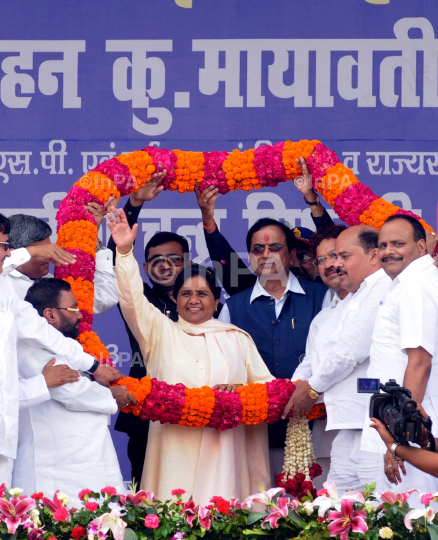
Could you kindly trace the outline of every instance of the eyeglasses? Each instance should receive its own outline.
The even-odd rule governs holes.
[[[258,255],[262,254],[265,250],[267,248],[271,253],[275,253],[280,252],[284,245],[278,243],[274,243],[267,246],[265,246],[258,244],[254,245],[250,250],[252,254]]]
[[[332,262],[336,260],[337,258],[337,254],[333,251],[329,253],[327,257],[323,256],[318,257],[314,260],[314,264],[315,266],[319,266],[325,263],[326,260],[330,260]]]
[[[2,244],[5,252],[6,252],[10,250],[10,244],[7,242],[0,242],[1,246]]]
[[[184,261],[184,257],[177,255],[171,255],[167,256],[160,256],[152,257],[147,260],[147,262],[153,266],[153,267],[162,265],[165,263],[170,264],[168,265],[179,267],[183,265]]]
[[[80,308],[74,308],[68,307],[70,308],[55,307],[54,309],[66,310],[70,312],[72,312],[78,314],[80,312]]]
[[[309,255],[304,253],[298,253],[296,256],[299,261],[301,262],[305,262],[305,263],[309,262],[312,258],[313,257]]]

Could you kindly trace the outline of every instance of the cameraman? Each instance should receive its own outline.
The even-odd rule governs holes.
[[[398,445],[394,451],[395,456],[400,460],[398,463],[404,474],[406,475],[404,464],[404,460],[420,470],[435,477],[438,477],[438,457],[437,453],[428,451],[429,440],[426,428],[423,425],[422,433],[421,448],[416,447],[412,447],[408,445]],[[390,452],[392,452],[391,448],[396,442],[384,424],[379,419],[371,418],[373,422],[370,426],[377,431]],[[400,474],[397,468],[393,468],[387,476],[391,483],[396,485],[401,482]],[[427,419],[428,417],[422,406],[418,406],[417,410],[423,418]],[[438,447],[438,439],[435,439],[437,449]]]

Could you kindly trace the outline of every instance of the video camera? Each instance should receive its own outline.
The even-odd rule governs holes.
[[[392,378],[387,384],[381,384],[379,379],[358,378],[358,393],[368,393],[373,394],[370,401],[370,407],[369,412],[370,416],[382,421],[397,443],[404,444],[409,442],[420,444],[422,437],[422,425],[428,430],[429,440],[434,440],[430,432],[432,426],[432,422],[430,418],[426,419],[422,418],[421,414],[416,410],[418,404],[411,398],[412,394],[410,390],[399,385]],[[379,393],[381,389],[384,393]]]

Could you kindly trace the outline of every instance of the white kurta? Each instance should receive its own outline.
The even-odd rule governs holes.
[[[96,254],[96,265],[94,285],[94,313],[99,314],[118,304],[118,297],[116,289],[116,285],[115,270],[113,264],[113,252],[107,248],[102,247]],[[31,257],[25,248],[16,249],[11,251],[11,257],[6,258],[3,269],[3,272],[14,288],[19,298],[23,301],[28,290],[35,281],[18,271],[16,268],[29,261]],[[49,274],[44,278],[51,278],[54,276]]]
[[[40,404],[21,409],[19,417],[19,435],[17,457],[14,464],[13,477],[13,485],[21,487],[28,494],[41,491],[52,498],[57,488],[69,495],[72,506],[77,507],[81,504],[77,496],[80,490],[87,488],[97,491],[106,486],[114,486],[119,493],[124,493],[123,481],[114,447],[108,427],[108,414],[116,414],[117,405],[109,389],[91,381],[87,376],[81,376],[80,381],[49,389],[51,400]],[[31,378],[41,373],[48,361],[54,357],[52,353],[20,342],[18,348],[18,370],[20,379]],[[67,361],[61,357],[57,357],[55,365],[64,364],[69,365]]]
[[[53,354],[59,354],[69,359],[70,364],[74,369],[86,371],[94,364],[94,358],[85,353],[79,343],[71,339],[66,338],[59,332],[48,324],[29,303],[20,300],[14,289],[4,277],[0,275],[0,326],[2,339],[0,345],[0,457],[11,459],[15,459],[16,455],[18,435],[18,419],[20,398],[22,394],[22,387],[19,383],[17,368],[17,338],[37,348],[49,350]],[[31,382],[22,382],[23,386],[28,384],[28,388],[24,391],[28,405],[37,403],[41,400],[47,398],[47,387],[35,385]],[[4,481],[0,477],[0,484]],[[38,376],[41,383],[40,372]]]
[[[183,488],[188,496],[192,495],[197,503],[206,504],[213,495],[243,498],[258,490],[256,483],[268,488],[270,482],[267,431],[267,424],[247,427],[242,426],[222,432],[209,428],[197,429],[174,425],[152,422],[150,426],[144,471],[140,488],[153,492],[162,500],[170,498],[172,489]],[[143,286],[137,262],[132,255],[122,258],[118,257],[116,262],[118,291],[123,315],[140,346],[143,357],[147,359],[147,375],[170,384],[182,383],[188,387],[213,386],[220,383],[243,383],[269,380],[273,379],[251,339],[240,331],[228,331],[218,332],[221,336],[220,346],[216,343],[215,334],[189,335],[181,323],[174,323],[148,302],[143,293]],[[217,321],[218,325],[230,330],[230,326]],[[210,358],[209,352],[214,351],[214,357]]]

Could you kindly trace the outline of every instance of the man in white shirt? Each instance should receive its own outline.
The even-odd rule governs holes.
[[[314,264],[323,282],[328,286],[331,293],[332,299],[328,306],[323,309],[313,320],[310,327],[306,345],[306,354],[292,376],[292,381],[302,381],[301,383],[297,382],[298,386],[305,384],[316,370],[321,359],[320,352],[325,347],[319,336],[319,331],[327,319],[333,314],[336,307],[349,293],[342,288],[334,263],[336,259],[336,238],[347,228],[342,225],[330,225],[319,228],[310,239],[310,247],[314,260]],[[337,433],[337,430],[326,431],[326,419],[313,422],[312,436],[315,456],[323,471],[322,475],[314,480],[316,489],[321,489],[326,480],[330,465],[330,455],[332,442]],[[321,395],[315,403],[323,403],[323,395]]]
[[[334,265],[337,269],[342,288],[350,293],[319,328],[315,348],[319,359],[305,386],[301,383],[291,400],[295,416],[307,412],[323,392],[327,411],[327,430],[339,430],[333,441],[331,453],[331,463],[328,479],[336,483],[339,493],[350,489],[359,490],[364,488],[366,483],[372,483],[376,478],[381,462],[375,454],[360,451],[359,447],[362,433],[363,420],[367,414],[367,397],[357,393],[357,377],[366,377],[369,361],[371,336],[378,307],[385,297],[391,281],[380,267],[377,248],[378,230],[367,226],[354,226],[341,233],[336,240],[336,252],[337,258]]]
[[[438,418],[438,399],[437,394],[438,372],[438,273],[431,256],[426,253],[426,238],[424,229],[420,222],[412,217],[404,215],[397,215],[389,217],[379,232],[379,255],[383,269],[392,280],[388,295],[379,307],[372,339],[370,364],[367,377],[378,378],[384,384],[391,378],[401,385],[411,390],[413,399],[423,406],[432,419],[434,435],[437,436]],[[369,427],[369,417],[366,418],[361,448],[370,452],[379,452],[381,456],[385,455],[378,484],[378,489],[385,489],[392,483],[396,485],[402,481],[402,489],[418,488],[423,492],[435,492],[438,488],[436,479],[409,466],[393,460],[393,456],[380,439],[377,433]],[[406,467],[406,478],[399,472]]]
[[[108,415],[116,413],[118,408],[115,397],[124,397],[123,405],[130,401],[125,387],[105,388],[82,374],[79,381],[49,390],[50,398],[42,403],[20,409],[18,447],[13,472],[13,484],[24,489],[26,493],[43,492],[51,496],[61,487],[68,494],[73,505],[79,505],[78,492],[85,487],[97,492],[106,485],[114,486],[120,494],[124,492],[123,482],[115,450],[108,427]],[[75,296],[67,282],[57,279],[46,279],[35,283],[29,290],[26,299],[49,323],[66,337],[77,337],[81,316]],[[18,346],[18,370],[20,379],[28,379],[40,374],[52,353],[20,340]],[[67,359],[57,355],[56,364],[68,365]]]
[[[45,378],[42,374],[35,378],[24,381],[18,379],[16,348],[18,339],[67,358],[71,367],[77,370],[91,372],[98,382],[106,386],[122,376],[118,370],[101,365],[91,356],[85,353],[81,345],[74,340],[65,338],[62,334],[50,326],[32,307],[29,303],[20,300],[14,289],[4,276],[0,276],[0,446],[0,479],[10,485],[13,461],[16,455],[18,432],[18,414],[20,398],[27,399],[29,404],[38,403],[50,397]],[[10,224],[6,217],[0,214],[0,274],[3,269],[4,262],[10,255],[8,239]],[[60,264],[69,262],[71,255],[57,247],[61,251],[54,250],[55,258],[53,262]]]
[[[39,257],[32,257],[24,252],[23,248],[39,248],[52,246],[50,238],[52,231],[47,222],[33,216],[21,214],[10,216],[11,229],[9,235],[9,241],[12,252],[10,260],[5,263],[5,270],[12,264],[16,267],[8,272],[8,279],[13,285],[20,299],[24,299],[29,288],[36,280],[46,277],[53,277],[49,272],[49,260],[43,260]],[[118,297],[115,284],[116,282],[112,251],[102,246],[98,239],[96,247],[96,261],[94,303],[94,313],[99,314],[118,304]],[[96,224],[99,228],[104,216],[104,212],[95,213]],[[15,250],[20,253],[15,254]]]

